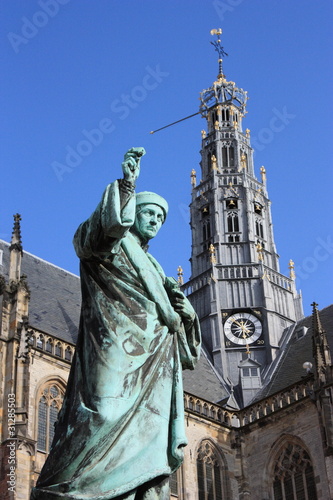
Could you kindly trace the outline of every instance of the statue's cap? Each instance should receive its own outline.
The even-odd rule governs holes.
[[[157,194],[152,192],[145,191],[136,194],[136,204],[137,206],[145,204],[155,204],[159,206],[163,209],[165,217],[167,216],[168,210],[168,204],[166,200],[164,198]]]

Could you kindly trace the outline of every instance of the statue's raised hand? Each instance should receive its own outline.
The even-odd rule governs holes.
[[[145,149],[142,147],[138,147],[136,148],[132,148],[128,150],[124,156],[124,160],[122,163],[122,167],[124,175],[124,179],[130,183],[134,184],[139,175],[140,171],[140,160],[142,156],[146,153]]]

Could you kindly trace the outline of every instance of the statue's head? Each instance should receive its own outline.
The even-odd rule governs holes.
[[[154,237],[155,237],[165,220],[168,212],[168,204],[164,198],[155,193],[149,192],[141,192],[136,195],[136,216],[133,231],[140,237],[141,241],[145,243]]]

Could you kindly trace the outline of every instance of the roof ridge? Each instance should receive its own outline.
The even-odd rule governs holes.
[[[37,259],[42,262],[48,264],[54,268],[59,269],[65,272],[66,273],[71,275],[79,279],[80,279],[79,275],[76,274],[52,263],[46,260],[41,258],[36,255],[29,252],[25,250],[23,250],[23,254],[26,254]],[[0,238],[0,242],[5,244],[5,245],[9,247],[10,245],[9,243],[1,239]]]

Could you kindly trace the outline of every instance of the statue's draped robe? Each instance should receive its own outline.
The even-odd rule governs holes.
[[[129,231],[135,219],[135,194],[130,195],[122,207],[119,191],[119,181],[108,186],[99,205],[91,217],[78,228],[74,240],[74,245],[81,262],[82,308],[78,340],[62,409],[59,416],[52,448],[31,498],[47,500],[56,498],[109,500],[127,492],[159,476],[171,474],[181,463],[185,444],[182,375],[181,368],[193,368],[198,358],[200,346],[200,332],[197,318],[192,322],[184,323],[171,306],[165,286],[166,280],[163,271],[154,258],[142,249],[138,239]]]

